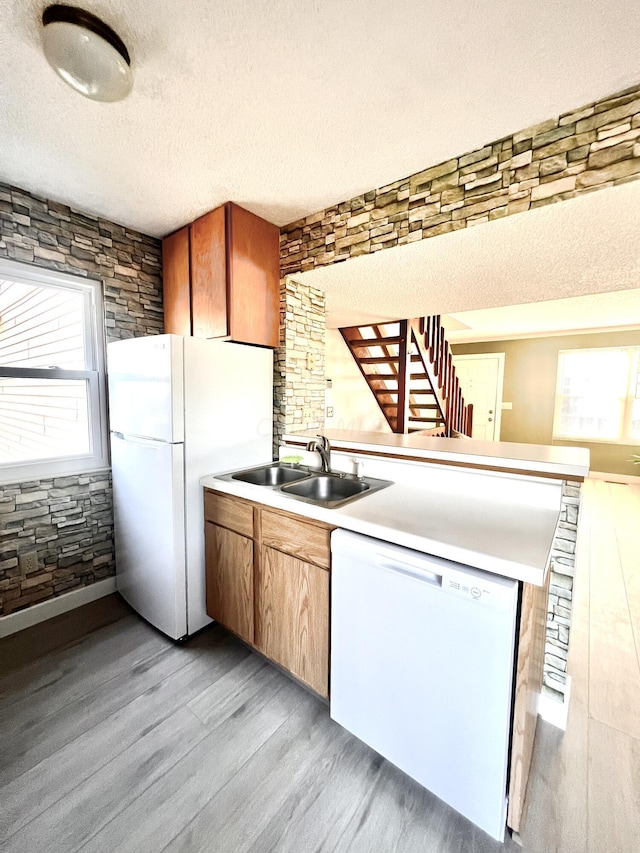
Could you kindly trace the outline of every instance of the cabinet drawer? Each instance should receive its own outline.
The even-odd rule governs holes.
[[[238,498],[230,497],[205,489],[204,496],[204,513],[205,521],[210,521],[216,524],[234,531],[249,538],[253,538],[253,505]]]
[[[328,569],[330,565],[330,533],[333,528],[327,525],[315,524],[301,520],[287,514],[269,510],[261,510],[261,536],[263,544]]]

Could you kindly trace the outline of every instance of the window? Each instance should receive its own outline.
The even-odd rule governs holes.
[[[559,353],[553,436],[559,439],[569,439],[628,444],[640,443],[640,347],[610,349],[568,350]]]
[[[107,451],[102,300],[100,284],[60,273],[46,271],[22,264],[0,261],[0,479],[5,482],[90,470],[107,465]]]

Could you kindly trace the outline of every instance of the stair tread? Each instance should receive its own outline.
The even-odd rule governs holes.
[[[401,339],[398,337],[382,337],[378,338],[358,339],[349,340],[350,347],[355,348],[378,346],[386,346],[399,345]]]
[[[397,403],[379,403],[380,408],[387,410],[397,410],[398,406]],[[419,409],[423,409],[425,407],[416,406],[410,403],[409,408],[411,411]],[[425,419],[429,420],[434,419],[430,416],[420,416],[416,415],[416,417],[420,417],[420,419]],[[436,418],[440,420],[443,419],[441,415],[437,415]],[[437,410],[437,407],[433,407],[434,410]]]
[[[392,364],[397,361],[397,357],[391,356],[370,356],[366,357],[359,357],[359,361],[363,364]]]
[[[452,427],[469,431],[473,408],[465,404],[451,362],[451,355],[438,314],[416,319],[364,324],[341,329],[342,336],[386,419],[395,433],[402,424],[405,432],[416,432],[424,428],[434,434],[447,434]],[[399,354],[405,340],[407,344],[406,375]],[[447,423],[444,414],[445,402],[452,415],[451,424]],[[451,407],[446,401],[445,392],[452,398]],[[372,355],[376,351],[382,355]]]

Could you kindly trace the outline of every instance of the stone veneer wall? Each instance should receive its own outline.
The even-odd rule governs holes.
[[[62,476],[0,486],[0,615],[4,615],[114,574],[113,517],[110,470],[104,470],[66,477]],[[0,257],[7,258],[102,281],[107,340],[161,333],[163,329],[160,241],[102,219],[78,212],[65,205],[43,199],[0,182]],[[35,549],[38,554],[38,570],[24,576],[19,569],[18,555]]]
[[[277,456],[277,447],[285,432],[311,428],[321,430],[324,426],[325,396],[324,360],[325,356],[325,300],[324,293],[315,288],[288,280],[282,280],[280,306],[280,347],[275,353],[274,376],[274,455]]]
[[[286,275],[340,262],[352,257],[435,236],[517,213],[640,177],[640,90],[638,86],[490,143],[477,150],[452,159],[294,222],[281,229],[281,274]]]
[[[572,597],[575,565],[577,532],[581,487],[580,483],[563,481],[562,505],[559,522],[551,553],[551,574],[549,592],[546,639],[544,659],[543,692],[563,702],[566,689],[566,674],[572,607]]]

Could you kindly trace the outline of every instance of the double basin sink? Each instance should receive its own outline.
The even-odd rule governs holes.
[[[390,481],[338,473],[326,473],[298,466],[278,462],[223,475],[221,479],[238,481],[278,490],[283,496],[329,508],[341,506],[358,498],[392,485]]]

